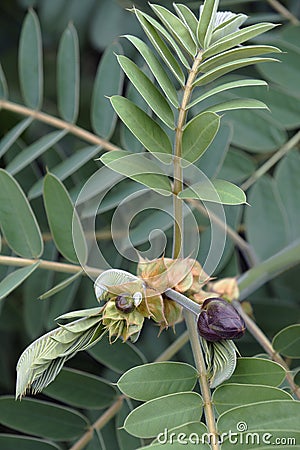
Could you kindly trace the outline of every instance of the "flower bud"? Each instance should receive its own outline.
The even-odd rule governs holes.
[[[205,300],[202,306],[202,309],[198,317],[197,324],[199,334],[208,341],[217,341],[225,339],[234,339],[242,337],[245,332],[245,324],[242,318],[231,304],[220,298],[210,298]]]
[[[211,289],[219,296],[224,298],[231,302],[231,301],[236,300],[239,298],[239,290],[237,280],[234,276],[230,278],[225,278],[212,283],[211,284]]]
[[[122,312],[126,314],[128,314],[132,312],[135,308],[135,306],[134,301],[131,295],[127,293],[124,293],[124,294],[117,296],[115,303],[117,309]]]

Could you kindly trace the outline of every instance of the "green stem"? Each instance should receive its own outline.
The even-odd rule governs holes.
[[[167,297],[175,301],[179,304],[184,308],[196,316],[200,315],[200,308],[198,304],[184,295],[172,289],[167,289],[164,293]]]
[[[195,59],[186,83],[179,112],[176,130],[174,152],[174,172],[173,176],[174,182],[173,192],[174,196],[174,220],[173,253],[173,259],[182,256],[183,240],[183,236],[182,232],[183,228],[182,201],[177,195],[179,194],[183,186],[181,161],[182,151],[182,141],[183,129],[186,122],[187,112],[187,107],[191,97],[193,89],[193,83],[196,77],[198,68],[202,59],[202,51],[200,51]]]
[[[204,411],[206,422],[207,427],[209,432],[213,438],[211,441],[211,448],[214,450],[219,450],[218,435],[216,427],[216,423],[214,411],[212,403],[210,390],[207,377],[207,372],[202,349],[196,327],[196,323],[194,314],[188,311],[184,311],[184,315],[194,359],[196,367],[198,371],[199,382],[202,396],[203,397]]]
[[[174,224],[173,247],[173,259],[182,257],[183,251],[183,223],[182,202],[177,195],[182,189],[183,185],[181,161],[182,153],[182,143],[183,129],[186,122],[187,114],[187,106],[191,97],[193,89],[193,83],[197,75],[197,71],[202,59],[202,51],[200,51],[195,59],[187,80],[184,90],[177,123],[174,150],[174,170],[173,174],[174,184],[173,190],[174,198]],[[204,358],[197,331],[194,312],[185,311],[184,312],[185,319],[196,367],[199,373],[199,382],[204,403],[204,411],[206,419],[206,423],[209,431],[213,436],[217,436],[216,423],[208,382]],[[219,450],[218,440],[216,438],[212,444],[212,450]]]
[[[300,142],[300,131],[299,131],[288,141],[270,158],[247,180],[242,184],[241,189],[246,190],[251,186],[262,176],[266,173],[285,155]]]
[[[273,256],[252,268],[242,275],[238,280],[240,292],[240,300],[246,298],[264,284],[286,270],[300,263],[300,240],[297,240]]]

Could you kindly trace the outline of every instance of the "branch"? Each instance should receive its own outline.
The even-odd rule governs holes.
[[[178,117],[175,140],[174,151],[174,171],[173,176],[174,186],[173,190],[174,198],[174,227],[173,250],[173,258],[178,258],[182,255],[183,241],[182,231],[183,229],[182,200],[177,197],[178,193],[182,190],[183,184],[182,169],[181,165],[183,128],[185,124],[187,116],[187,106],[191,97],[193,89],[193,83],[196,77],[198,68],[202,59],[202,51],[200,51],[194,61],[187,80],[184,90]],[[215,438],[212,443],[212,450],[218,450],[219,448],[217,436],[216,423],[207,376],[207,372],[203,354],[196,327],[195,319],[193,312],[188,311],[184,311],[185,319],[190,342],[196,367],[199,373],[199,382],[204,404],[204,411],[208,430]]]
[[[188,311],[184,311],[185,320],[189,336],[191,346],[196,367],[198,371],[199,375],[199,381],[201,392],[203,399],[203,405],[206,422],[209,432],[214,436],[211,442],[212,449],[219,450],[218,439],[218,435],[216,427],[216,421],[212,402],[211,397],[210,389],[208,384],[206,367],[200,342],[196,326],[195,318],[194,314]]]
[[[66,130],[70,133],[87,142],[98,145],[107,150],[111,151],[118,150],[122,150],[122,149],[106,140],[82,128],[70,123],[64,121],[46,113],[31,109],[15,103],[5,100],[0,100],[0,109],[2,108],[25,116],[32,117],[36,120],[46,123],[56,128]]]
[[[155,359],[155,362],[167,361],[171,359],[189,340],[189,335],[187,330],[186,330],[163,352]]]
[[[200,51],[194,61],[185,86],[179,112],[176,129],[174,149],[174,158],[173,162],[174,170],[173,179],[174,185],[173,189],[174,199],[174,226],[173,249],[173,258],[179,258],[182,252],[183,242],[183,237],[181,233],[183,229],[182,200],[178,198],[178,194],[182,191],[183,185],[183,180],[181,163],[182,151],[182,142],[183,128],[185,124],[188,112],[187,107],[191,97],[193,89],[193,83],[196,77],[199,66],[202,60],[202,51]]]
[[[119,411],[122,407],[125,396],[121,395],[97,420],[97,421],[93,423],[87,432],[74,444],[72,446],[69,450],[81,450],[85,448],[85,447],[90,441],[93,437],[94,430],[98,431],[104,427]]]
[[[299,25],[300,22],[299,21],[296,16],[295,16],[286,8],[277,0],[267,0],[268,3],[278,12],[284,17],[288,20],[294,25]]]
[[[238,281],[240,292],[240,299],[242,300],[251,294],[264,284],[286,270],[300,263],[300,239],[299,239],[288,246],[268,259],[252,268],[239,277]]]
[[[300,263],[300,239],[270,258],[254,267],[241,276],[238,281],[240,292],[240,300],[245,298],[256,290],[262,285],[284,271]],[[251,318],[247,315],[238,301],[234,301],[233,305],[244,319],[248,330],[270,356],[275,361],[282,365],[286,371],[286,379],[295,395],[300,399],[300,389],[295,383],[287,365],[283,359],[275,350],[267,337]]]
[[[103,270],[91,267],[85,267],[84,270],[82,266],[73,264],[61,263],[53,261],[30,259],[18,257],[14,257],[2,255],[0,255],[0,265],[12,266],[21,267],[29,266],[33,264],[38,261],[40,261],[39,269],[52,270],[56,272],[59,272],[73,274],[83,271],[90,275],[99,275]]]
[[[280,364],[285,369],[286,373],[286,379],[290,386],[293,392],[298,398],[300,401],[300,387],[295,384],[293,377],[286,363],[282,357],[276,352],[268,338],[252,319],[246,314],[241,305],[238,301],[234,300],[232,303],[235,308],[243,319],[244,319],[247,329],[252,335],[256,340],[274,361]]]
[[[222,229],[225,229],[225,231],[239,249],[243,255],[247,263],[250,267],[254,266],[257,262],[256,257],[250,245],[232,228],[227,224],[226,224],[216,215],[210,211],[209,213],[212,220],[218,226]],[[200,212],[204,215],[208,217],[208,213],[206,209],[200,202],[196,200],[190,199],[189,202]]]
[[[288,141],[270,158],[247,180],[242,184],[241,189],[246,190],[251,186],[262,176],[266,173],[286,154],[294,147],[299,143],[300,139],[300,131],[299,131]]]

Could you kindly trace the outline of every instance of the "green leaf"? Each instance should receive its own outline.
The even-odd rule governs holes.
[[[54,321],[56,321],[58,316],[65,313],[65,312],[69,311],[77,295],[80,288],[81,282],[81,277],[77,277],[69,287],[68,289],[64,290],[58,292],[52,296],[52,301],[48,305],[48,311],[45,318],[46,328],[52,330]],[[65,274],[60,273],[59,275],[57,272],[56,277],[58,283],[64,279]],[[48,302],[34,302],[37,303],[42,303],[46,304]]]
[[[199,72],[205,73],[222,65],[229,62],[233,62],[242,59],[257,56],[262,54],[271,53],[280,53],[281,51],[276,47],[265,45],[250,45],[237,48],[235,48],[210,58],[199,65]]]
[[[200,420],[202,413],[202,399],[200,395],[194,392],[186,392],[167,395],[149,401],[133,410],[127,417],[124,423],[125,430],[131,434],[138,437],[150,438],[156,436],[166,428],[169,429],[196,420]]]
[[[226,158],[231,140],[232,134],[232,129],[228,124],[221,121],[219,129],[213,141],[210,146],[210,150],[202,155],[200,160],[196,164],[200,169],[209,179],[214,178],[220,173],[221,167],[224,168],[224,158]],[[228,179],[227,176],[222,176],[219,178],[225,179],[229,181],[236,182],[235,180]]]
[[[3,137],[0,142],[0,157],[2,157],[6,152],[18,139],[22,134],[29,126],[32,123],[33,119],[32,117],[29,117],[20,122],[6,133]]]
[[[210,201],[212,202],[230,205],[236,205],[246,203],[246,197],[244,192],[237,186],[227,181],[223,180],[212,180],[211,182],[205,181],[200,182],[195,184],[184,190],[179,193],[178,197],[183,199],[187,199],[191,198],[195,199],[199,199],[203,201]]]
[[[36,300],[40,294],[52,286],[54,273],[47,270],[37,269],[26,281],[22,289],[23,305],[23,312],[24,328],[29,339],[32,340],[38,338],[45,330],[44,320],[48,315],[48,308],[49,306],[47,302],[37,302]],[[43,255],[43,259],[48,260],[55,260],[57,257],[57,252],[53,242],[49,241],[45,243]],[[51,328],[53,327],[53,323],[51,323]]]
[[[196,383],[198,376],[197,372],[195,368],[185,363],[171,362],[159,362],[147,364],[133,368],[126,372],[118,381],[117,385],[121,392],[126,395],[137,400],[147,401],[161,396],[178,392],[188,391],[193,389]]]
[[[67,191],[64,186],[58,178],[49,172],[44,179],[44,202],[49,225],[56,247],[65,258],[70,261],[76,263],[80,260],[83,265],[86,261],[87,253],[86,243],[80,221]]]
[[[60,447],[53,443],[43,440],[35,438],[31,438],[26,436],[13,435],[5,434],[0,434],[0,447],[6,450],[16,450],[14,449],[23,450],[60,450]]]
[[[299,230],[300,212],[298,207],[300,200],[300,179],[299,175],[300,165],[300,155],[295,151],[291,151],[288,155],[283,158],[281,162],[276,166],[275,179],[279,195],[281,199],[283,207],[287,214],[289,238],[291,242],[299,237]]]
[[[212,106],[208,108],[209,111],[214,112],[219,112],[232,110],[243,109],[269,109],[267,105],[259,100],[243,98],[241,99],[235,99],[222,103],[217,104]]]
[[[300,358],[300,325],[296,324],[285,328],[275,335],[272,343],[275,350],[279,353],[286,357],[291,358]]]
[[[155,86],[149,78],[141,71],[135,63],[128,58],[124,56],[119,55],[117,58],[120,65],[127,76],[143,98],[149,106],[154,112],[169,128],[174,129],[174,116],[173,112],[168,103],[165,99],[161,93]]]
[[[241,87],[248,86],[255,86],[260,85],[267,86],[266,82],[262,80],[248,79],[244,79],[246,80],[238,80],[220,85],[210,90],[209,90],[192,101],[188,106],[188,108],[190,108],[194,106],[200,102],[212,96],[221,92]]]
[[[216,135],[219,128],[220,122],[220,117],[213,113],[209,112],[205,112],[200,114],[195,117],[188,123],[184,129],[183,133],[182,142],[182,152],[183,164],[185,164],[185,161],[194,162],[199,159],[202,155],[207,149],[213,140]]]
[[[279,386],[285,378],[285,371],[282,366],[272,361],[260,358],[249,357],[237,358],[237,364],[236,369],[234,373],[228,381],[230,383],[255,384],[270,386]]]
[[[216,15],[219,3],[219,0],[205,0],[202,11],[199,21],[197,32],[198,40],[200,45],[205,49],[209,46],[213,30]]]
[[[153,75],[168,99],[176,108],[179,106],[177,94],[176,90],[173,84],[158,59],[153,53],[147,45],[140,39],[134,36],[128,35],[123,36],[128,39],[135,47],[139,52],[144,59]]]
[[[244,89],[239,95],[244,95],[248,97],[259,99],[268,105],[271,111],[269,115],[271,120],[280,128],[291,129],[297,128],[300,124],[300,106],[298,102],[295,102],[295,95],[291,94],[277,85],[272,85],[267,89],[254,88]]]
[[[133,367],[146,363],[146,360],[143,354],[138,350],[136,346],[128,342],[124,343],[117,340],[114,344],[110,344],[108,340],[104,340],[97,344],[92,348],[88,350],[88,353],[96,360],[105,366],[118,373],[122,373]]]
[[[285,247],[288,243],[288,225],[286,219],[284,210],[280,200],[276,186],[273,179],[268,176],[264,176],[259,179],[251,189],[248,198],[251,207],[246,209],[245,215],[246,235],[249,243],[253,248],[260,260],[266,259]],[[270,233],[271,228],[272,232]]]
[[[69,177],[69,176],[73,174],[89,161],[99,154],[101,147],[100,148],[98,145],[85,147],[75,152],[70,156],[55,166],[51,168],[51,173],[56,176],[62,181]],[[28,195],[29,199],[33,199],[37,197],[42,194],[43,190],[43,179],[39,179],[30,189]]]
[[[226,116],[226,121],[232,125],[233,129],[232,144],[236,147],[246,150],[252,153],[264,153],[274,151],[276,150],[287,141],[288,137],[286,132],[281,128],[279,128],[270,115],[262,111],[255,111],[240,110],[236,111],[228,112]]]
[[[69,277],[68,277],[58,284],[43,294],[39,296],[39,299],[43,300],[48,298],[54,295],[67,287],[71,284],[78,278],[82,275],[83,271],[79,271],[79,272]]]
[[[134,12],[144,30],[153,46],[156,50],[159,55],[163,60],[178,80],[183,87],[185,82],[185,78],[180,66],[170,50],[161,38],[158,33],[154,27],[146,18],[144,14],[139,11],[135,9]]]
[[[296,33],[291,42],[286,41],[283,32],[275,42],[276,45],[279,45],[283,53],[279,57],[281,64],[266,64],[262,66],[259,66],[259,71],[263,77],[279,85],[286,92],[291,96],[299,98],[300,92],[298,79],[298,75],[300,67],[299,48],[299,41]],[[298,31],[298,27],[287,27],[286,31],[293,30]]]
[[[72,23],[70,23],[64,32],[60,41],[59,46],[57,60],[57,85],[58,105],[58,109],[61,116],[65,121],[73,123],[76,122],[78,113],[79,103],[80,75],[79,71],[80,67],[79,58],[79,44],[76,30]]]
[[[194,41],[196,41],[197,29],[198,25],[198,21],[196,17],[192,11],[185,5],[183,4],[178,4],[174,3],[173,5],[178,15],[184,23],[190,32],[191,36]]]
[[[19,47],[19,72],[22,95],[27,106],[33,109],[38,109],[41,107],[43,92],[43,65],[41,32],[37,14],[31,9],[30,9],[24,21],[22,28]]]
[[[127,402],[123,402],[122,408],[119,411],[116,417],[114,424],[116,435],[118,445],[113,445],[109,442],[106,441],[106,445],[110,448],[119,448],[119,450],[134,450],[138,448],[143,444],[142,440],[133,436],[126,432],[123,428],[123,424],[125,419],[132,409],[132,406],[130,400],[125,401]],[[94,450],[99,450],[98,447]]]
[[[225,179],[233,183],[240,184],[254,172],[256,167],[252,158],[242,151],[231,147],[225,158],[225,160],[219,173],[220,178]]]
[[[16,156],[7,166],[7,171],[14,175],[21,171],[25,167],[27,166],[55,144],[61,140],[67,133],[67,130],[63,130],[61,131],[57,131],[51,132],[44,136],[43,136],[25,149]]]
[[[82,318],[97,315],[101,313],[102,307],[93,307],[95,308],[90,308],[79,310],[68,312],[59,316],[55,318],[56,322],[58,320],[66,320],[76,318]]]
[[[285,391],[274,387],[251,384],[242,384],[229,383],[220,386],[214,391],[212,400],[219,414],[221,414],[229,409],[244,405],[272,400],[292,400],[292,396]]]
[[[233,33],[246,21],[247,17],[245,14],[234,14],[227,20],[214,29],[212,36],[211,41],[212,44],[229,35]]]
[[[39,400],[25,399],[21,402],[16,402],[14,398],[9,396],[4,396],[0,398],[0,422],[4,425],[22,432],[55,440],[71,440],[85,433],[88,424],[86,418],[74,410]]]
[[[172,13],[167,9],[162,6],[150,4],[152,9],[171,34],[173,35],[179,44],[185,48],[185,50],[193,56],[195,56],[197,51],[197,47],[188,30],[181,20]]]
[[[122,48],[119,43],[113,43],[112,45],[108,46],[103,54],[98,67],[92,95],[91,116],[91,121],[94,132],[108,140],[112,136],[117,121],[117,117],[109,102],[106,97],[117,93],[120,94],[122,90],[124,75],[117,62],[115,55],[115,53],[122,54]]]
[[[36,270],[40,263],[38,260],[37,262],[27,267],[24,267],[20,269],[16,270],[5,277],[0,283],[0,300],[1,300],[7,296],[29,277],[32,273]]]
[[[167,135],[160,126],[141,109],[139,108],[133,103],[127,99],[121,96],[114,96],[110,99],[113,107],[120,118],[130,130],[138,140],[142,143],[145,148],[154,154],[163,154],[172,155],[172,148],[171,143]],[[158,159],[164,160],[163,155],[157,155]]]
[[[203,55],[203,59],[208,58],[216,54],[223,52],[240,44],[270,30],[277,25],[270,23],[261,23],[249,26],[235,32],[221,39],[216,43],[212,45],[204,51]]]
[[[173,50],[174,54],[178,57],[184,66],[188,69],[190,68],[190,65],[188,61],[174,39],[172,38],[171,34],[167,31],[165,27],[163,26],[156,20],[151,16],[140,11],[138,12],[143,15],[144,19],[146,19],[153,28],[158,32],[158,37],[160,34]],[[177,78],[181,72],[182,74],[181,67],[179,72],[178,70],[177,73]],[[175,66],[173,66],[173,69],[175,69]],[[163,39],[161,42],[164,43]],[[177,62],[175,58],[173,59]],[[176,76],[175,72],[174,75]]]
[[[140,141],[134,136],[124,123],[121,123],[120,134],[120,142],[123,149],[131,152],[136,153],[144,152],[144,148]],[[132,102],[146,113],[152,116],[152,112],[150,108],[145,101],[133,84],[129,82],[126,89],[124,97],[125,97]],[[142,68],[143,73],[148,77],[150,81],[154,84],[154,80],[153,76],[148,67],[144,64]]]
[[[148,187],[163,195],[170,195],[172,191],[171,185],[167,175],[163,171],[157,163],[150,159],[144,154],[140,153],[140,154],[121,151],[106,152],[100,159],[102,163],[111,169]]]
[[[134,193],[138,196],[137,192],[145,193],[144,187],[141,185],[139,186],[134,182],[128,179],[122,177],[123,179],[122,181],[116,180],[116,185],[113,191],[106,195],[99,207],[99,200],[95,198],[95,199],[91,201],[83,208],[82,213],[82,218],[89,217],[93,216],[98,206],[99,215],[114,208],[117,206],[130,195]],[[109,169],[106,170],[111,173],[110,174],[114,173],[115,175],[119,175],[113,172]]]
[[[8,89],[6,80],[2,67],[1,63],[0,65],[0,99],[5,100],[8,96]]]
[[[217,423],[219,432],[225,432],[231,429],[236,429],[236,425],[242,421],[246,424],[247,432],[265,430],[271,431],[275,429],[277,431],[282,431],[297,430],[300,417],[300,403],[292,400],[274,400],[272,401],[266,401],[234,408],[222,414],[219,418]]]
[[[91,409],[100,409],[109,406],[117,397],[117,393],[114,387],[107,381],[97,376],[84,372],[71,369],[63,369],[55,380],[55,382],[50,384],[43,392],[45,394],[50,397],[75,407]]]
[[[221,65],[215,68],[210,70],[203,75],[196,79],[192,86],[198,86],[207,84],[220,77],[227,73],[231,72],[237,69],[251,65],[267,62],[278,62],[278,60],[273,58],[257,58],[254,57],[250,58],[246,58],[237,60],[227,63]]]
[[[21,188],[12,176],[1,168],[0,170],[0,223],[3,234],[8,244],[16,254],[26,258],[37,258],[43,253],[43,242],[40,230],[32,209]]]

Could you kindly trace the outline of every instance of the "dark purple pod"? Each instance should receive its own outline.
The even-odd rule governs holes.
[[[242,337],[245,332],[245,322],[232,305],[223,299],[219,298],[211,298],[204,301],[201,311],[198,317],[197,324],[199,334],[208,341],[218,341],[224,339],[236,339]]]
[[[124,294],[117,296],[115,303],[117,309],[122,312],[126,314],[128,314],[132,312],[135,308],[134,300],[130,294],[124,293]]]

